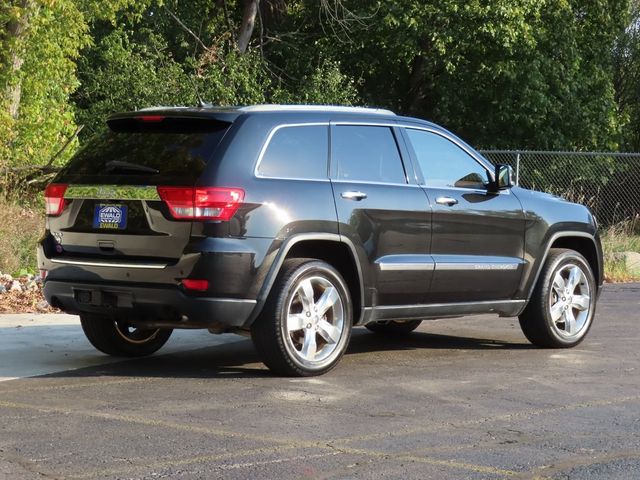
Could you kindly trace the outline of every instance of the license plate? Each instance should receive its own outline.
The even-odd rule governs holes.
[[[93,226],[94,229],[112,229],[114,230],[125,229],[127,224],[127,206],[118,204],[97,204],[94,211]]]

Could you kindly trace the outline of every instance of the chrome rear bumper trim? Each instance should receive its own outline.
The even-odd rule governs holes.
[[[143,269],[163,269],[167,267],[167,264],[141,263],[110,262],[106,261],[92,261],[86,260],[64,259],[57,258],[59,259],[49,259],[52,263],[82,266],[101,267],[120,268]]]

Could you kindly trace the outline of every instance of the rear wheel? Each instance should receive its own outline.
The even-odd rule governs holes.
[[[261,314],[252,327],[251,333],[254,345],[267,366],[276,373],[289,376],[311,376],[326,373],[338,363],[348,345],[352,324],[352,307],[349,292],[343,279],[337,270],[325,262],[309,259],[290,259],[285,261],[272,289],[268,300]]]
[[[80,318],[82,328],[87,338],[96,349],[109,355],[127,357],[139,357],[151,355],[161,348],[167,341],[171,335],[173,329],[147,329],[135,327],[125,320],[104,316],[82,314]]]
[[[582,341],[590,329],[595,311],[596,289],[595,278],[587,261],[576,251],[565,249],[551,249],[529,303],[519,318],[522,331],[530,342],[538,346],[552,348],[563,348],[575,346]]]
[[[396,335],[401,335],[413,332],[423,322],[420,320],[413,320],[411,321],[381,321],[375,322],[365,325],[368,330],[376,333]]]

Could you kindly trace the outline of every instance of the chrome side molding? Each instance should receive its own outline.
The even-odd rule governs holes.
[[[460,271],[509,271],[518,269],[525,262],[521,259],[509,257],[456,255],[401,254],[403,255],[387,255],[379,258],[375,261],[380,271],[407,271],[411,270]]]
[[[431,255],[409,254],[401,254],[397,255],[389,255],[381,257],[375,261],[380,271],[430,271],[434,270],[435,264]]]

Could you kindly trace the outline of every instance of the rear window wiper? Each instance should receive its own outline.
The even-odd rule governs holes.
[[[134,171],[139,172],[156,174],[160,172],[159,170],[155,168],[137,164],[124,161],[112,160],[106,163],[106,171],[110,172],[118,170],[119,171]]]

